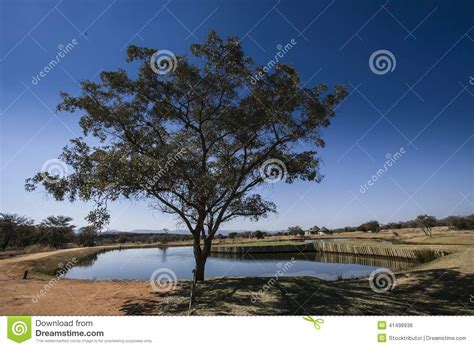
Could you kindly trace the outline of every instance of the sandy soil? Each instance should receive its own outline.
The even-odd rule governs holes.
[[[31,280],[10,282],[7,286],[2,285],[3,279],[0,283],[2,290],[0,297],[1,308],[2,314],[54,315],[119,315],[121,307],[128,301],[140,298],[146,301],[156,300],[157,296],[150,292],[150,285],[145,282],[135,282],[103,281],[99,282],[89,281],[79,281],[62,280],[46,291],[43,297],[40,293],[47,285],[47,281]]]
[[[78,248],[45,252],[21,256],[9,259],[0,260],[0,302],[1,314],[56,315],[117,315],[124,314],[121,310],[124,305],[138,298],[148,301],[156,301],[160,299],[160,294],[153,291],[149,282],[145,281],[99,281],[59,279],[51,276],[59,263],[63,265],[75,258],[85,257],[105,248]],[[27,279],[22,279],[26,269],[29,273]],[[181,289],[178,286],[175,290]]]
[[[328,282],[306,277],[282,278],[254,303],[251,298],[268,283],[268,278],[218,278],[209,280],[198,286],[199,300],[192,313],[199,315],[262,315],[318,313],[322,315],[335,314],[437,314],[455,315],[474,314],[474,232],[466,233],[439,231],[431,238],[424,237],[420,232],[410,231],[406,236],[411,244],[420,244],[451,249],[452,254],[397,275],[397,286],[393,291],[383,294],[376,294],[370,288],[367,280]],[[58,263],[65,264],[74,257],[84,257],[104,248],[77,248],[64,250],[44,252],[0,260],[0,309],[2,315],[24,314],[37,315],[174,315],[186,315],[190,283],[186,281],[180,282],[176,288],[166,293],[155,292],[148,281],[86,281],[57,279],[48,275],[56,269]],[[28,279],[22,279],[25,270],[29,270]]]

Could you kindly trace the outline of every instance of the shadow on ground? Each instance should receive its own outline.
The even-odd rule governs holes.
[[[461,273],[451,269],[439,269],[398,274],[395,289],[385,293],[377,293],[371,290],[368,280],[353,280],[328,282],[308,277],[295,277],[281,278],[277,281],[269,283],[271,278],[218,278],[210,279],[198,286],[198,299],[192,310],[192,315],[324,315],[474,315],[474,304],[471,299],[474,294],[474,275]],[[129,300],[124,303],[120,311],[126,315],[187,315],[188,311],[190,283],[182,281],[175,291],[164,294],[156,294],[156,300]]]

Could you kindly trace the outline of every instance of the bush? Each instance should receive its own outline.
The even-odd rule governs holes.
[[[78,236],[79,242],[80,245],[86,247],[90,247],[95,245],[98,236],[97,229],[93,226],[87,226],[82,228],[81,228]]]
[[[360,225],[359,229],[364,232],[371,231],[372,233],[376,233],[380,231],[381,229],[381,227],[378,221],[374,220],[372,220]]]
[[[228,235],[228,236],[230,239],[234,239],[238,237],[238,233],[236,232],[230,232]]]
[[[124,236],[122,235],[118,237],[116,241],[118,243],[122,244],[127,242],[127,238]]]
[[[259,230],[256,231],[251,234],[252,239],[253,238],[260,239],[264,239],[266,234],[266,233],[263,232]]]
[[[288,232],[290,235],[297,236],[304,236],[304,230],[299,226],[288,227]]]
[[[463,216],[451,216],[444,219],[446,224],[450,227],[460,230],[470,230],[474,229],[474,214],[471,215],[462,217]]]

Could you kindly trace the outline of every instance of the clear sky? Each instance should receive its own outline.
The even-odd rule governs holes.
[[[41,189],[32,193],[24,191],[24,180],[39,171],[47,160],[56,158],[69,139],[82,135],[77,122],[81,114],[53,113],[61,90],[75,94],[79,92],[77,80],[96,79],[100,71],[125,67],[125,47],[131,44],[169,50],[179,55],[187,54],[191,43],[202,41],[213,28],[222,36],[240,36],[245,51],[263,66],[278,53],[278,48],[294,39],[296,44],[280,61],[295,65],[307,86],[317,83],[346,83],[351,94],[338,109],[333,124],[323,132],[328,146],[321,151],[323,180],[320,184],[301,182],[290,185],[278,182],[261,191],[278,205],[278,214],[256,223],[238,220],[223,227],[230,229],[282,229],[292,225],[338,227],[359,224],[370,219],[386,222],[411,219],[422,212],[440,217],[473,213],[474,20],[474,3],[470,1],[350,1],[336,0],[290,1],[177,1],[112,0],[92,1],[0,0],[0,212],[13,212],[27,215],[38,221],[52,213],[73,216],[75,224],[81,226],[91,205],[84,203],[56,202]],[[111,228],[120,230],[176,228],[176,219],[148,209],[148,203],[123,201],[111,205]],[[78,44],[36,83],[31,82],[57,54],[59,49],[74,41]],[[388,70],[369,68],[370,55],[379,50],[387,50],[391,55]],[[395,154],[404,149],[385,173],[380,174],[388,157]],[[367,182],[375,175],[376,182],[371,186]]]

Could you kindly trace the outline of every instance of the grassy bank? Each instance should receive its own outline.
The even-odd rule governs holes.
[[[317,252],[358,256],[377,257],[384,257],[396,259],[404,259],[415,260],[419,262],[427,262],[438,258],[447,255],[448,251],[417,246],[389,245],[385,243],[376,242],[362,243],[348,243],[342,242],[320,243],[277,242],[271,243],[262,243],[214,246],[211,251],[215,253],[245,255],[245,254],[286,253],[296,253]]]
[[[367,279],[328,282],[309,277],[281,277],[268,288],[269,278],[248,277],[244,278],[229,277],[209,279],[198,287],[198,300],[192,313],[196,315],[299,315],[310,313],[321,315],[366,315],[474,315],[474,308],[470,300],[474,290],[474,233],[470,232],[436,234],[430,238],[412,233],[405,244],[402,239],[390,246],[402,249],[425,248],[437,250],[447,250],[450,254],[396,274],[396,287],[390,292],[379,294],[371,290]],[[59,264],[65,265],[73,259],[86,260],[99,252],[116,249],[121,246],[116,245],[105,247],[80,248],[43,252],[0,260],[0,306],[2,314],[65,315],[185,315],[187,311],[190,281],[180,281],[175,289],[164,294],[154,292],[148,281],[124,281],[60,280],[38,302],[32,302],[32,298],[45,288]],[[345,246],[388,246],[372,239],[343,241]],[[254,246],[273,246],[283,244],[301,246],[302,242],[265,240],[253,242]],[[122,248],[155,247],[160,245],[135,245],[122,245]],[[30,271],[28,279],[22,280],[24,270]],[[233,246],[253,246],[248,243],[234,243]]]
[[[432,237],[426,237],[420,231],[416,232],[410,231],[407,239],[399,239],[396,244],[386,244],[372,238],[374,234],[365,234],[367,239],[359,238],[330,244],[342,245],[348,251],[365,249],[371,251],[378,250],[376,255],[390,255],[390,251],[397,250],[401,253],[416,250],[430,250],[450,255],[442,257],[434,261],[440,267],[459,267],[462,272],[474,272],[474,264],[471,260],[474,243],[474,232],[464,232],[450,231],[438,232]],[[58,269],[58,264],[65,265],[75,257],[79,262],[85,261],[100,252],[122,248],[144,248],[169,247],[191,245],[188,243],[171,243],[167,244],[129,244],[82,248],[76,248],[43,252],[15,257],[0,261],[15,264],[9,274],[16,278],[22,276],[24,270],[29,270],[30,276],[37,277],[53,276]],[[256,252],[260,251],[273,252],[283,251],[287,252],[310,251],[312,244],[306,244],[299,240],[292,240],[285,237],[282,241],[273,238],[261,240],[247,240],[233,242],[229,240],[219,242],[213,247],[213,251],[244,252]],[[429,262],[439,256],[428,252],[418,252],[418,261]],[[420,265],[415,269],[429,269],[428,265]],[[385,236],[378,234],[379,238]]]

